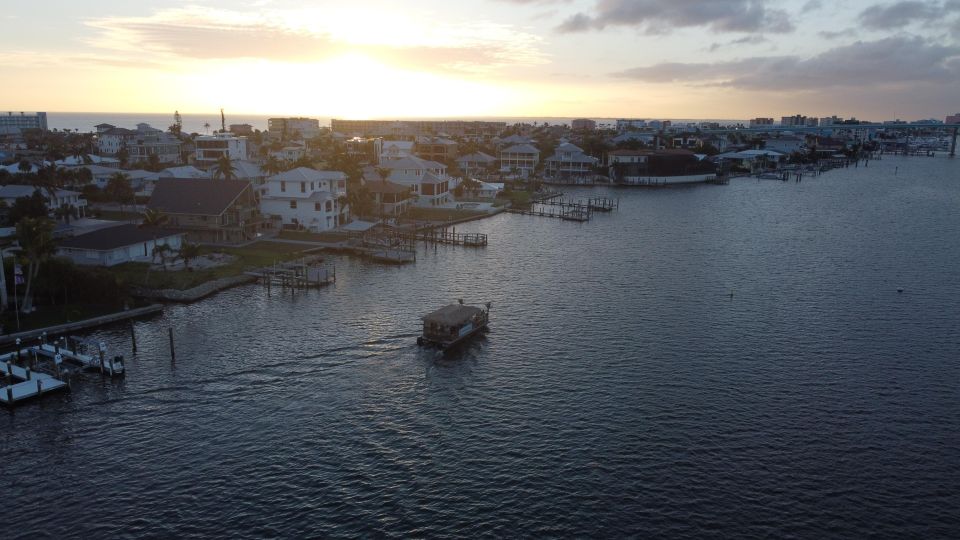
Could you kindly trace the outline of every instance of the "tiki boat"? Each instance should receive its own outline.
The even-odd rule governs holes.
[[[486,303],[486,309],[473,306],[466,306],[461,299],[459,304],[452,304],[439,309],[423,317],[423,335],[417,339],[418,345],[436,346],[445,349],[453,346],[487,329],[491,303]]]

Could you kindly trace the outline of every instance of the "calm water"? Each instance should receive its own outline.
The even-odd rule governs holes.
[[[414,267],[382,267],[347,258],[335,259],[339,282],[331,288],[290,297],[249,285],[190,306],[172,306],[163,316],[135,324],[141,353],[129,360],[126,381],[111,383],[91,374],[73,382],[75,390],[0,414],[5,538],[404,536],[532,537],[536,536],[949,538],[960,534],[960,272],[960,159],[891,159],[794,183],[737,179],[729,186],[579,192],[620,197],[620,211],[583,224],[507,215],[457,228],[490,234],[486,250],[422,249]],[[415,344],[419,315],[458,298],[493,302],[491,333],[452,357],[421,350]],[[122,326],[95,334],[129,353],[127,330]],[[166,328],[177,332],[177,364],[168,361]]]

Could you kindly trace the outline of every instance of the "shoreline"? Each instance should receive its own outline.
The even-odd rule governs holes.
[[[45,333],[49,335],[66,333],[94,328],[126,320],[162,313],[164,306],[160,304],[150,304],[152,305],[132,309],[73,322],[0,336],[0,345],[9,345],[19,339],[24,340],[37,337]]]

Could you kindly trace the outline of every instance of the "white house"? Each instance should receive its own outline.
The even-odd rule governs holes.
[[[268,155],[282,161],[294,162],[306,156],[306,147],[301,144],[294,144],[285,146],[278,150],[270,150]]]
[[[172,230],[141,228],[133,224],[124,224],[104,228],[63,240],[58,247],[57,255],[68,258],[77,264],[87,265],[112,266],[129,262],[152,262],[154,246],[167,245],[171,251],[177,251],[182,244],[184,234]]]
[[[4,186],[0,186],[0,200],[6,203],[8,207],[13,206],[18,198],[31,197],[37,189],[47,200],[47,208],[52,211],[59,208],[64,205],[73,206],[81,218],[85,215],[85,209],[87,205],[87,200],[81,197],[81,193],[63,189],[56,189],[52,195],[46,190],[38,188],[34,186],[10,184]]]
[[[108,124],[97,125],[98,132],[97,139],[98,149],[102,154],[111,155],[116,155],[123,149],[127,150],[130,161],[146,160],[155,155],[160,163],[179,163],[181,155],[181,141],[174,136],[152,127],[145,123],[139,123],[136,130],[114,127]]]
[[[584,177],[593,174],[593,169],[598,163],[598,159],[585,154],[582,149],[568,142],[564,142],[557,147],[553,156],[546,159],[546,169],[547,175],[556,178]]]
[[[387,180],[394,183],[410,187],[414,195],[417,206],[440,206],[453,200],[449,192],[451,179],[448,175],[446,166],[440,163],[413,156],[404,158],[382,161],[381,167],[389,170]]]
[[[270,177],[265,184],[265,190],[260,203],[261,213],[272,218],[283,226],[302,228],[312,232],[318,232],[335,229],[343,223],[347,205],[340,205],[339,197],[346,195],[346,175],[338,171],[319,171],[304,167],[300,167]]]
[[[232,161],[248,159],[247,148],[247,138],[236,136],[230,133],[217,133],[212,135],[196,137],[196,147],[195,164],[201,168],[206,169],[215,165],[220,157],[228,155]]]
[[[535,147],[529,144],[518,144],[503,149],[500,153],[500,162],[501,172],[510,173],[516,172],[519,176],[524,177],[532,175],[539,161],[539,150]]]

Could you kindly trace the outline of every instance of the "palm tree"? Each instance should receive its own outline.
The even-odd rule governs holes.
[[[285,168],[283,163],[278,159],[274,156],[270,155],[265,161],[261,168],[264,172],[270,175],[279,174],[277,173],[283,172]]]
[[[172,252],[172,248],[166,244],[159,244],[155,245],[152,251],[152,257],[154,261],[159,258],[162,267],[165,272],[166,270],[166,260],[168,255]]]
[[[201,252],[199,244],[192,244],[188,242],[185,242],[178,251],[178,258],[183,260],[185,269],[189,269],[189,265],[190,261],[200,256]]]
[[[168,220],[168,216],[158,210],[152,209],[146,209],[143,214],[143,219],[140,226],[143,228],[158,228],[163,226]]]
[[[54,212],[56,218],[62,220],[69,225],[71,218],[76,219],[77,215],[77,210],[75,206],[71,204],[64,203],[58,208]]]
[[[29,313],[32,309],[32,299],[31,294],[33,282],[39,271],[40,264],[51,256],[54,251],[53,233],[54,225],[51,220],[44,218],[24,218],[16,225],[16,237],[24,255],[28,261],[27,278],[27,283],[24,296],[24,301],[21,307],[22,312]]]
[[[230,156],[225,153],[219,157],[213,169],[213,178],[218,179],[222,178],[226,180],[233,180],[237,179],[236,167],[232,163]]]

